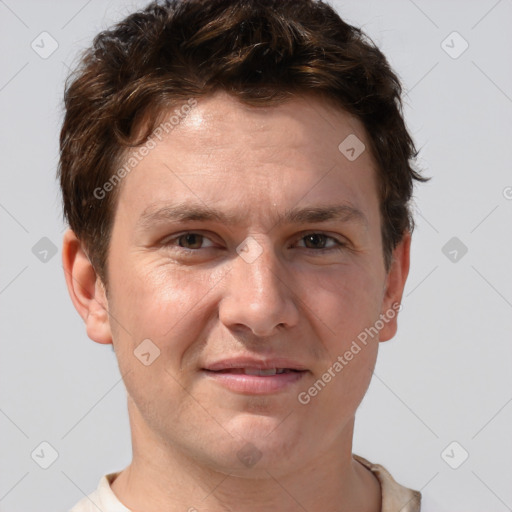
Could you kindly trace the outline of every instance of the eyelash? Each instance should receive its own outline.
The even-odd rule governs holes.
[[[338,239],[320,232],[313,231],[304,234],[299,238],[299,242],[308,236],[313,235],[320,235],[335,242],[335,246],[327,248],[313,249],[309,249],[318,253],[326,253],[332,251],[340,251],[346,248],[346,244]],[[201,249],[191,249],[172,244],[177,241],[182,237],[188,235],[198,235],[204,238],[208,239],[207,235],[197,232],[192,231],[181,233],[171,238],[167,239],[162,242],[162,245],[166,247],[173,247],[178,250],[189,254],[199,251]],[[306,250],[310,248],[305,247]]]

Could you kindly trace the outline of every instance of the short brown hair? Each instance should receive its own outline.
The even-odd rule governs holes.
[[[409,203],[413,189],[413,180],[426,181],[410,164],[418,153],[406,128],[402,115],[401,84],[382,53],[361,30],[344,22],[329,4],[315,0],[168,0],[152,3],[96,36],[91,47],[85,51],[76,70],[67,80],[64,99],[65,116],[60,136],[60,159],[58,173],[63,195],[64,217],[83,244],[96,271],[106,285],[108,280],[106,265],[109,243],[120,186],[99,200],[93,192],[110,180],[130,147],[144,143],[155,127],[161,113],[179,102],[225,90],[247,105],[273,105],[297,95],[314,94],[327,98],[362,122],[369,137],[370,149],[378,165],[382,237],[386,270],[390,268],[392,252],[407,230],[412,232],[414,225]],[[148,121],[142,135],[138,128],[142,119]]]

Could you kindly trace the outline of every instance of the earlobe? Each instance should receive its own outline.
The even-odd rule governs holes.
[[[397,329],[397,319],[399,310],[406,281],[408,276],[410,264],[410,254],[411,234],[406,232],[401,241],[396,247],[393,252],[391,267],[387,275],[386,284],[382,303],[381,316],[384,326],[379,333],[379,341],[387,341],[395,336]]]
[[[112,338],[109,320],[108,305],[104,286],[91,263],[80,242],[72,230],[68,229],[65,233],[63,239],[62,260],[68,292],[76,310],[85,322],[88,337],[96,342],[104,344],[112,343]]]

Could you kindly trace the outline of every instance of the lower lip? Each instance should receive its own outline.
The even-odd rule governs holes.
[[[217,372],[207,370],[203,370],[204,374],[229,389],[236,392],[248,394],[267,394],[281,391],[301,380],[308,371],[293,372],[264,376],[241,374]]]

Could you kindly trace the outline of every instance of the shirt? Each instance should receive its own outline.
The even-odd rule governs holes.
[[[381,512],[420,512],[422,494],[419,491],[413,490],[403,486],[396,482],[389,472],[381,465],[372,463],[360,456],[353,454],[354,458],[374,473],[380,484],[381,488],[382,505]],[[99,509],[103,512],[132,512],[122,504],[112,490],[110,485],[121,472],[106,474],[100,479],[99,484],[96,490],[78,502],[69,512],[98,512]]]

